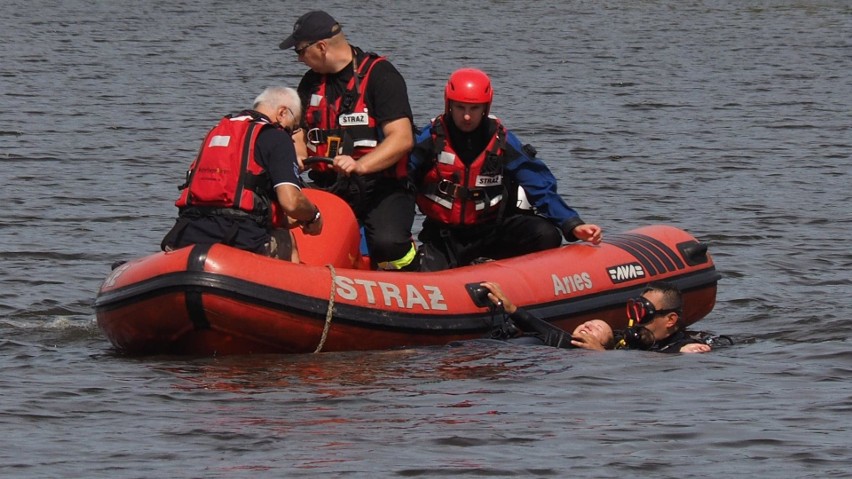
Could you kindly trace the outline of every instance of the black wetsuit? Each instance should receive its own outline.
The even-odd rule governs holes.
[[[576,348],[571,342],[572,338],[571,334],[535,316],[520,307],[515,312],[508,316],[501,327],[493,329],[489,337],[493,339],[498,339],[525,344],[550,346],[560,348]]]
[[[707,333],[694,331],[681,330],[660,341],[656,341],[649,347],[633,346],[627,345],[619,349],[632,349],[645,350],[664,353],[679,353],[682,347],[689,344],[707,344],[717,338],[723,338],[731,344],[733,344],[733,340],[726,336],[715,337]],[[624,337],[624,331],[616,331],[616,344],[620,343],[619,339]]]

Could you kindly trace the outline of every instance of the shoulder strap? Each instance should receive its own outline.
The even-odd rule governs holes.
[[[378,62],[384,60],[384,57],[380,57],[376,54],[372,52],[368,53],[362,64],[358,66],[357,57],[357,53],[353,49],[353,70],[354,68],[352,87],[348,89],[343,94],[340,101],[340,109],[339,113],[344,114],[351,113],[362,93],[362,81],[366,80],[374,65]],[[363,86],[366,89],[366,81]]]
[[[433,150],[433,154],[431,159],[433,163],[437,161],[438,156],[442,153],[446,144],[446,130],[443,121],[443,115],[439,115],[432,121],[432,130],[434,133]]]
[[[264,121],[256,120],[251,122],[241,151],[240,172],[240,179],[235,192],[234,201],[239,202],[243,192],[246,187],[247,183],[254,183],[250,178],[250,174],[248,170],[248,166],[250,159],[253,154],[252,147],[254,143],[255,131],[261,129],[269,124]]]

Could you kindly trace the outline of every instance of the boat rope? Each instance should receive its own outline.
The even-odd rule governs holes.
[[[321,352],[327,337],[331,324],[333,313],[335,294],[336,272],[334,266],[331,264],[327,264],[331,274],[331,287],[325,322],[320,342],[314,352],[317,353]]]

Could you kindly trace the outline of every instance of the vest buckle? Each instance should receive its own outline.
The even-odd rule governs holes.
[[[326,136],[324,130],[317,128],[313,128],[308,130],[306,134],[306,138],[310,143],[315,145],[319,145],[325,142]]]
[[[438,183],[437,188],[438,192],[446,196],[451,198],[455,198],[457,191],[457,185],[449,180],[443,179]]]

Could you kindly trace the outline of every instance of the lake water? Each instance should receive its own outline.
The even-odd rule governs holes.
[[[423,124],[442,109],[442,86],[453,69],[472,65],[491,73],[496,95],[492,111],[525,141],[534,144],[560,180],[560,192],[587,219],[614,233],[657,222],[678,225],[709,244],[722,277],[715,311],[697,326],[743,340],[741,344],[702,355],[666,355],[624,351],[604,353],[501,346],[486,342],[389,352],[193,359],[165,357],[127,358],[116,355],[95,324],[91,303],[112,262],[153,252],[174,219],[177,187],[205,132],[225,113],[242,109],[268,84],[296,85],[305,67],[276,46],[313,2],[6,0],[0,26],[0,169],[2,173],[0,242],[0,476],[9,478],[286,477],[850,477],[851,348],[852,274],[850,171],[852,166],[852,6],[846,1],[620,1],[324,2],[354,44],[388,55],[407,80],[416,123]]]

